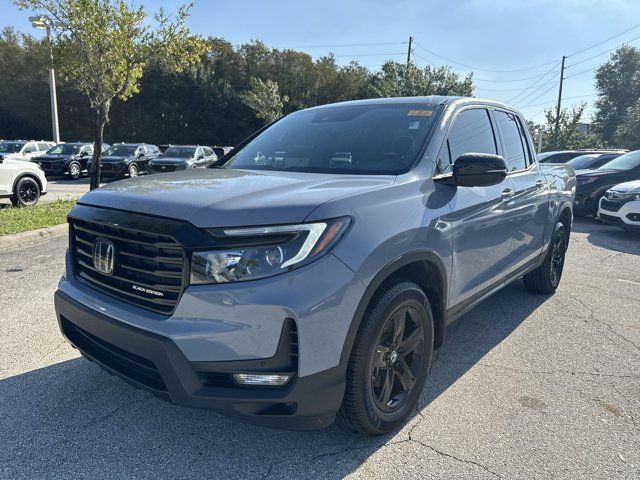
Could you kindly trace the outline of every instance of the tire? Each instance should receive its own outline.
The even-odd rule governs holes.
[[[74,180],[78,180],[82,175],[82,168],[79,162],[71,162],[68,167],[69,175],[70,178]]]
[[[529,290],[537,293],[548,294],[554,293],[558,286],[561,279],[568,242],[568,229],[559,221],[555,227],[547,254],[542,265],[534,270],[526,274],[523,278],[525,287]]]
[[[345,394],[338,417],[352,430],[369,435],[377,435],[389,432],[403,424],[414,409],[422,392],[430,367],[433,348],[433,319],[430,305],[424,291],[415,283],[399,279],[390,283],[374,297],[368,307],[355,340],[347,368]]]
[[[131,178],[136,177],[139,175],[139,168],[137,164],[133,163],[128,166],[127,172]]]
[[[39,200],[41,193],[40,187],[37,181],[34,178],[26,176],[19,179],[14,188],[14,193],[11,198],[12,204],[17,207],[21,207],[35,205]]]

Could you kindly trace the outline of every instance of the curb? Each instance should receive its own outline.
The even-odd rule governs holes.
[[[8,235],[0,236],[0,250],[2,250],[16,246],[37,242],[39,240],[60,236],[66,234],[68,230],[68,223],[64,223],[55,226]]]

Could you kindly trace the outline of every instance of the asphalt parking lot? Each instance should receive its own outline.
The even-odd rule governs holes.
[[[211,412],[177,408],[131,387],[83,359],[59,336],[51,298],[62,271],[66,237],[60,237],[0,252],[0,426],[0,476],[4,478],[300,478],[485,478],[640,478],[640,238],[589,220],[577,219],[572,237],[563,280],[555,296],[549,297],[527,293],[519,282],[502,290],[450,328],[444,347],[436,353],[431,376],[415,415],[402,430],[380,438],[361,437],[338,425],[316,432],[288,432],[241,424]]]

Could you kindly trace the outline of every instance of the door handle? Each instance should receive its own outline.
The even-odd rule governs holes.
[[[515,191],[512,189],[508,188],[504,190],[503,190],[501,194],[501,196],[503,200],[508,200],[515,196]]]

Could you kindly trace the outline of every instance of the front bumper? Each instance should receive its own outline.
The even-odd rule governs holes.
[[[155,173],[165,173],[179,171],[187,169],[187,164],[172,164],[154,163],[150,162],[148,166],[148,173],[152,174]]]
[[[627,201],[616,206],[615,202],[608,201],[607,208],[603,208],[603,203],[607,200],[603,199],[600,203],[598,213],[603,222],[610,224],[620,226],[632,230],[640,230],[640,200]]]
[[[230,372],[253,371],[261,364],[269,364],[270,358],[263,361],[207,362],[190,362],[177,345],[168,337],[126,324],[85,306],[58,289],[55,295],[55,305],[60,329],[68,341],[90,360],[135,386],[146,390],[165,400],[187,407],[211,409],[238,419],[264,425],[296,429],[312,429],[325,427],[333,422],[342,401],[345,385],[346,364],[341,364],[327,370],[304,377],[296,375],[283,387],[247,387],[234,384]]]

